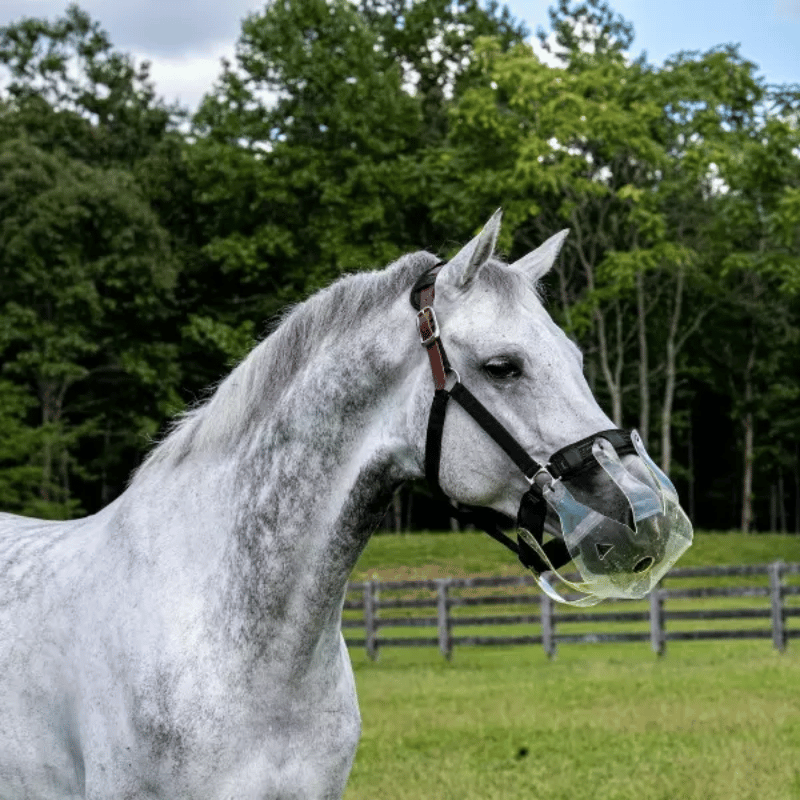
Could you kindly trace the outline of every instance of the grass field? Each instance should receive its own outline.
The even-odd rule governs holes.
[[[477,575],[517,575],[523,569],[512,553],[479,531],[459,533],[418,533],[402,535],[385,534],[373,536],[352,574],[352,580],[379,579],[385,580]],[[692,545],[675,566],[703,566],[721,564],[742,564],[765,563],[780,559],[787,561],[800,561],[800,536],[788,534],[768,534],[710,533],[702,532],[696,534]]]
[[[800,800],[800,642],[793,642],[783,655],[773,651],[770,641],[670,643],[667,656],[659,660],[645,645],[564,645],[555,661],[548,661],[540,647],[460,648],[448,664],[434,649],[384,649],[377,663],[368,662],[361,649],[352,652],[365,730],[345,799],[350,800],[522,800],[681,800]],[[427,577],[470,574],[512,574],[519,569],[501,548],[478,534],[374,537],[353,578]],[[680,564],[763,563],[776,559],[800,562],[800,536],[701,534]]]

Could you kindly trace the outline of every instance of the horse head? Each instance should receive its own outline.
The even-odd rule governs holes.
[[[416,285],[412,298],[431,365],[421,367],[421,388],[414,399],[416,419],[428,418],[424,457],[426,475],[437,491],[463,505],[487,508],[517,522],[522,536],[517,547],[524,564],[532,567],[544,590],[563,601],[543,575],[573,560],[585,581],[576,585],[555,572],[568,586],[588,596],[577,602],[587,605],[605,597],[641,597],[691,543],[691,526],[679,505],[673,485],[648,456],[637,433],[618,430],[597,403],[584,376],[581,351],[554,322],[541,301],[537,286],[553,265],[568,231],[561,231],[520,260],[508,265],[493,256],[502,217],[498,210],[479,233],[450,260],[429,271]],[[545,531],[561,543],[545,547]],[[437,390],[431,405],[431,382]]]

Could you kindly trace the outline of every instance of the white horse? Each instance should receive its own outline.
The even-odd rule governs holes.
[[[434,384],[409,301],[409,288],[438,259],[424,251],[405,256],[384,270],[345,277],[301,304],[233,371],[204,405],[187,414],[141,466],[127,490],[107,508],[85,519],[55,523],[0,514],[0,798],[11,800],[142,798],[268,800],[341,798],[361,731],[351,663],[339,627],[348,576],[398,484],[423,476],[425,433]],[[452,364],[472,389],[538,462],[569,443],[613,426],[584,381],[580,352],[551,319],[537,296],[536,283],[551,267],[562,242],[562,232],[513,265],[494,259],[499,213],[443,268],[436,281],[436,312]],[[460,503],[489,507],[514,517],[529,483],[512,461],[459,406],[452,406],[445,422],[439,478],[442,489]]]

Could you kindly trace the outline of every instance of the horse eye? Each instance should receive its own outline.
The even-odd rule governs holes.
[[[483,368],[487,375],[494,380],[507,380],[521,377],[522,371],[521,366],[514,360],[506,358],[498,358],[490,361],[484,364]]]

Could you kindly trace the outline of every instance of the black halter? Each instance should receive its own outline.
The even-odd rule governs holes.
[[[422,344],[427,349],[436,388],[429,416],[426,439],[425,462],[426,478],[435,497],[445,501],[451,515],[463,522],[475,524],[496,540],[517,554],[522,564],[538,573],[546,572],[550,567],[521,537],[515,542],[502,531],[501,526],[510,523],[509,517],[489,509],[468,506],[465,510],[454,508],[439,484],[439,470],[444,423],[448,402],[452,397],[503,450],[521,470],[532,485],[523,496],[517,518],[517,526],[530,532],[536,539],[554,568],[560,568],[572,559],[564,542],[558,539],[543,543],[544,528],[547,506],[536,478],[539,473],[549,480],[572,477],[596,465],[591,445],[599,435],[608,440],[621,455],[635,452],[629,432],[618,429],[601,432],[563,448],[553,455],[547,465],[542,466],[529,455],[509,432],[462,383],[458,374],[451,366],[441,341],[433,305],[436,277],[446,263],[440,262],[420,276],[412,288],[410,303],[418,313],[418,326]]]

